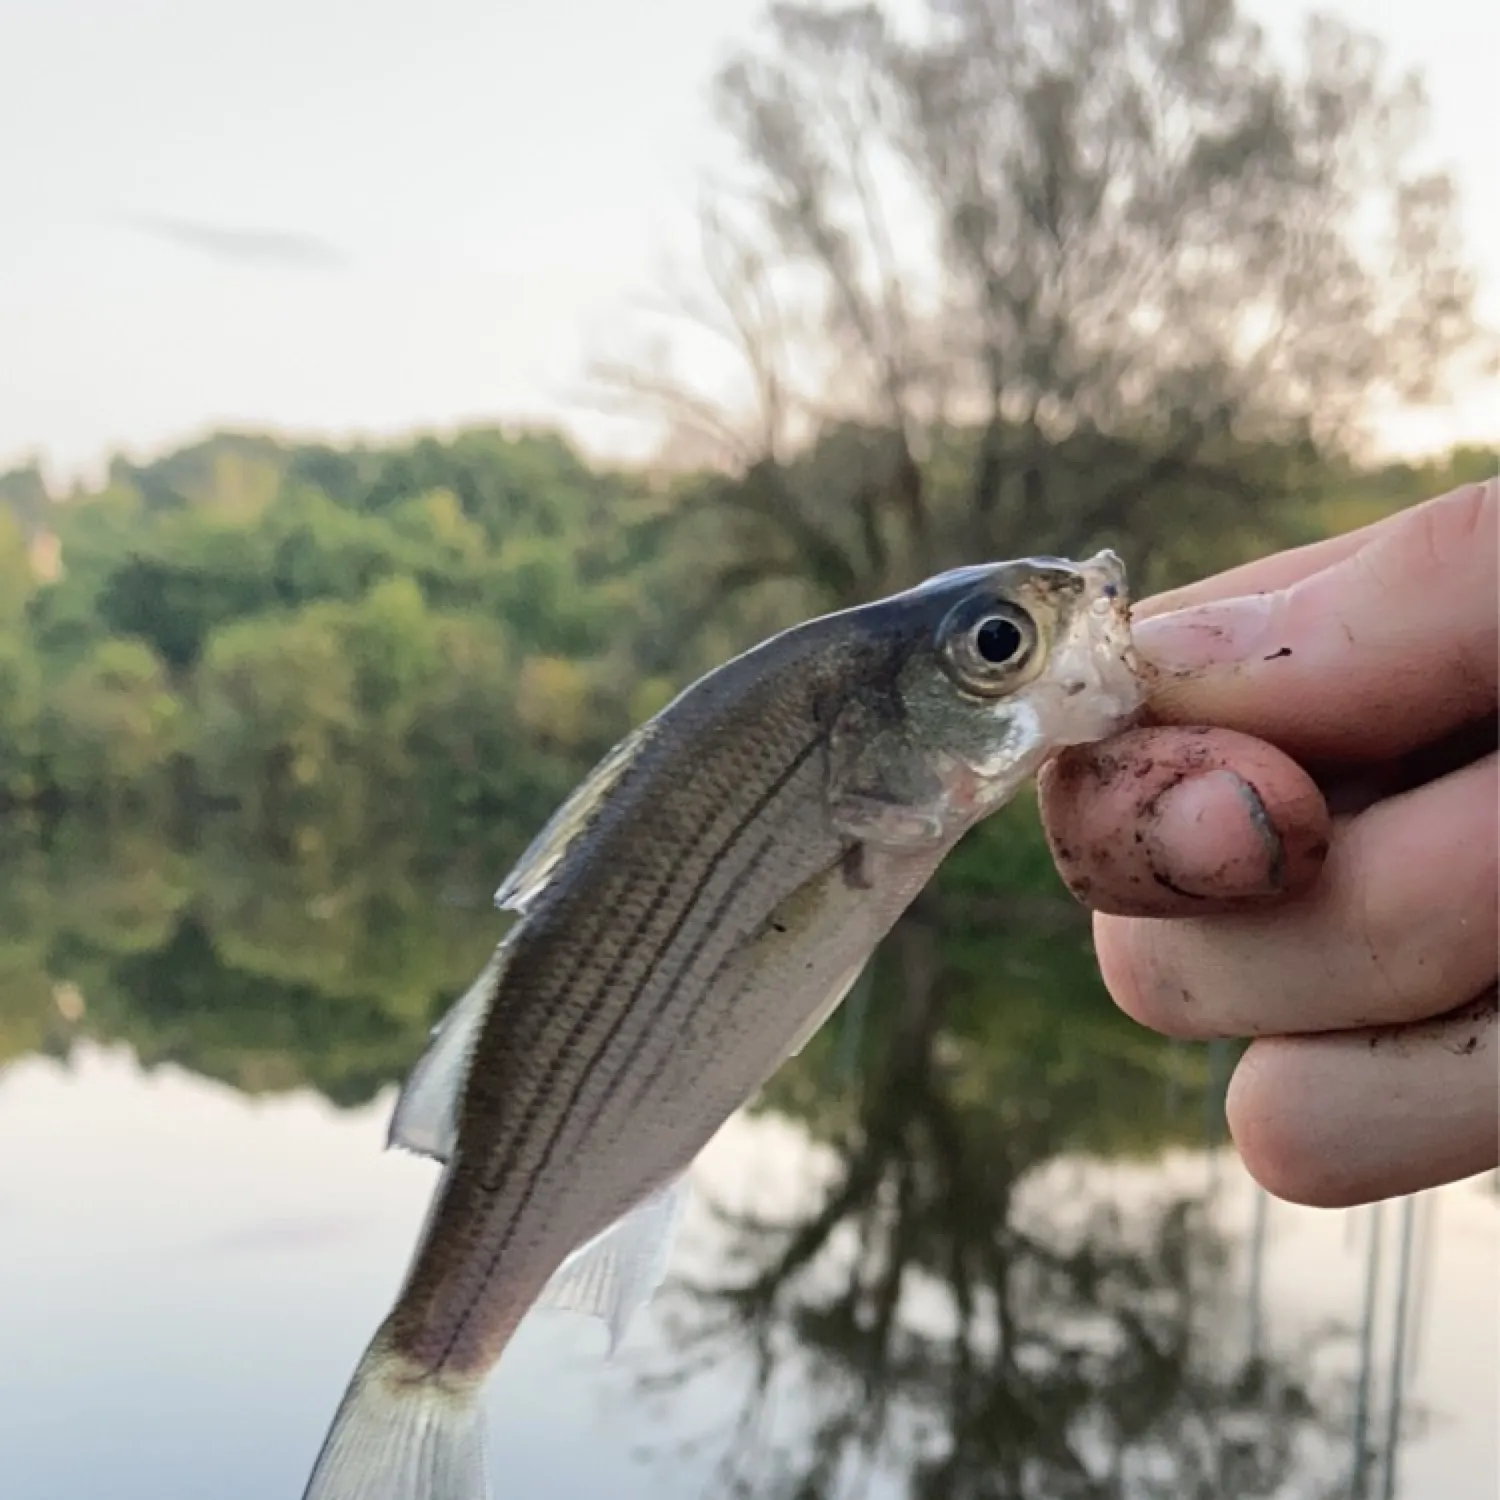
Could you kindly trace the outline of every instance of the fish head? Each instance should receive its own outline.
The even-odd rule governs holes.
[[[876,732],[873,713],[850,716],[847,727],[865,729],[856,779],[868,785],[924,791],[932,836],[948,838],[1011,798],[1050,754],[1064,747],[1101,740],[1130,723],[1145,701],[1142,669],[1132,643],[1125,567],[1113,552],[1103,551],[1084,561],[1039,557],[955,569],[873,607],[872,628],[887,631],[895,644],[882,694],[886,702],[886,732]]]

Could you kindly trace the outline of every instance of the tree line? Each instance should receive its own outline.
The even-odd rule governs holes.
[[[283,444],[271,438],[221,435],[145,464],[115,462],[102,488],[37,500],[38,475],[24,470],[0,480],[0,788],[10,810],[225,810],[265,836],[292,842],[344,838],[389,827],[444,829],[477,819],[523,838],[600,753],[698,671],[794,618],[891,581],[844,577],[810,544],[800,572],[758,578],[725,511],[758,504],[762,474],[695,473],[664,478],[590,464],[559,435],[477,430],[371,450]],[[1252,533],[1270,543],[1315,534],[1332,520],[1412,501],[1461,476],[1485,472],[1487,454],[1460,450],[1443,463],[1363,472],[1328,461],[1303,469],[1301,501],[1278,486],[1252,512]],[[1118,538],[1099,528],[1046,527],[1033,550],[1078,550],[1116,539],[1160,582],[1181,576],[1205,556],[1228,562],[1247,551],[1243,515],[1229,517],[1226,537],[1207,514],[1186,520],[1158,495],[1159,517]],[[785,465],[787,480],[814,490],[818,471],[847,475],[851,433],[839,428]],[[986,440],[971,429],[931,456],[923,475],[938,494],[959,450]],[[1267,448],[1253,462],[1278,471],[1292,460]],[[951,546],[933,567],[976,555]]]

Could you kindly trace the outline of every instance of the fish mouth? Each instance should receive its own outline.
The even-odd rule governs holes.
[[[1128,580],[1124,561],[1111,549],[1102,549],[1090,558],[1080,563],[1077,568],[1084,578],[1091,594],[1111,601],[1118,600],[1124,601],[1128,609]]]
[[[1114,713],[1115,729],[1126,727],[1137,715],[1148,697],[1143,663],[1133,640],[1130,617],[1130,600],[1127,572],[1123,560],[1112,549],[1102,549],[1077,567],[1085,581],[1087,629],[1091,651],[1096,661],[1099,685]]]

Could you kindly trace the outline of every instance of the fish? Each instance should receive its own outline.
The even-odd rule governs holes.
[[[705,674],[611,750],[548,821],[495,893],[496,906],[517,916],[474,982],[437,1026],[394,1105],[389,1142],[443,1165],[403,1286],[357,1365],[316,1460],[303,1500],[485,1500],[489,1493],[481,1388],[532,1308],[562,1307],[599,1317],[613,1347],[664,1278],[692,1164],[711,1138],[831,1016],[878,945],[966,831],[1011,799],[1057,749],[1103,739],[1133,721],[1144,701],[1142,665],[1132,644],[1125,567],[1112,551],[1081,561],[1041,557],[953,568],[900,593],[796,624]]]

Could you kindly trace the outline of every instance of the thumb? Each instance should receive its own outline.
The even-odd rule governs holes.
[[[1212,724],[1261,737],[1303,761],[1382,761],[1402,755],[1496,711],[1500,615],[1498,565],[1500,481],[1468,486],[1399,514],[1369,532],[1367,543],[1323,569],[1272,591],[1208,603],[1141,621],[1134,634],[1142,654],[1158,671],[1151,709],[1160,722]]]

